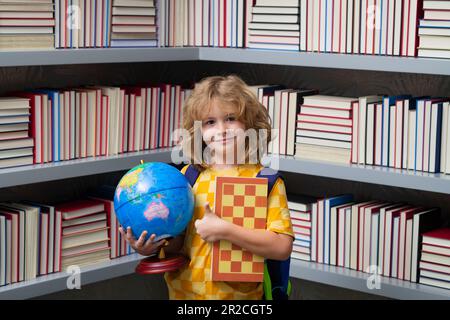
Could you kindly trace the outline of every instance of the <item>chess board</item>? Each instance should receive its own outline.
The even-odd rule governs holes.
[[[268,186],[267,178],[222,177],[216,177],[216,186],[215,213],[223,219],[245,228],[254,229],[260,229],[264,230],[266,228],[267,208],[267,198]],[[230,281],[259,282],[263,282],[264,264],[264,258],[245,250],[229,241],[222,240],[213,243],[212,274],[212,281]]]

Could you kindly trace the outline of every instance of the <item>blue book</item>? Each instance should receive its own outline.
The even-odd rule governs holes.
[[[330,224],[331,208],[337,206],[353,201],[353,195],[349,194],[347,195],[342,195],[325,199],[324,202],[323,218],[324,226],[324,237],[323,241],[324,245],[323,250],[323,258],[325,264],[329,264],[330,260]]]
[[[110,9],[111,5],[110,4],[110,0],[106,0],[106,11],[105,26],[104,31],[105,29],[105,35],[104,37],[105,41],[103,46],[106,47],[108,47],[109,39],[109,25]]]

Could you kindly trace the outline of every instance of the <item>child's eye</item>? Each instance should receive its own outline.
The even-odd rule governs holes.
[[[226,120],[229,121],[234,121],[237,119],[233,116],[229,116],[229,118],[228,116]]]
[[[213,125],[214,124],[214,120],[207,120],[203,123],[206,125]]]

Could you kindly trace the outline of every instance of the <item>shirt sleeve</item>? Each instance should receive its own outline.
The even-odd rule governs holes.
[[[283,180],[279,178],[274,185],[268,199],[268,208],[267,225],[266,229],[277,233],[291,235],[289,236],[295,237],[293,231],[292,224],[289,211],[287,202],[287,198],[285,186]]]

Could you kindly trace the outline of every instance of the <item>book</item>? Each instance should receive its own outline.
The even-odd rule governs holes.
[[[243,227],[258,230],[264,230],[266,227],[267,209],[267,196],[268,189],[267,178],[220,177],[216,177],[216,186],[215,213],[223,219]],[[212,252],[211,275],[213,281],[230,281],[263,282],[264,258],[254,254],[235,245],[228,241],[220,240],[213,244]]]

